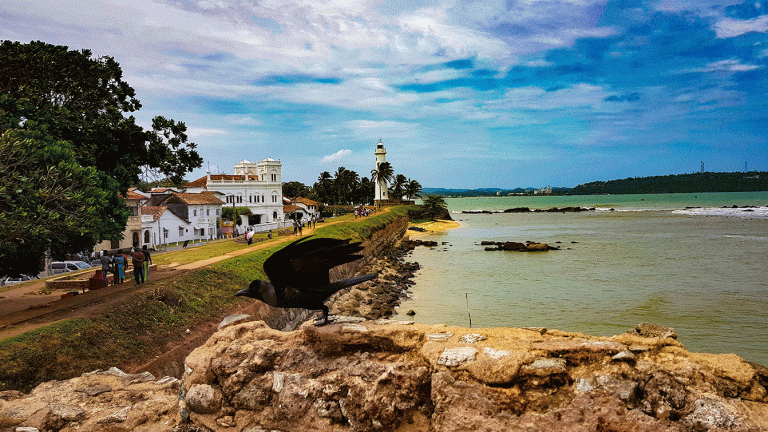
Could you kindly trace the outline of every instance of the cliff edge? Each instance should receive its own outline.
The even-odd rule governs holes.
[[[331,325],[317,328],[307,323],[291,333],[273,330],[260,321],[240,322],[245,317],[236,317],[187,357],[183,380],[156,380],[147,374],[129,375],[114,371],[92,373],[68,381],[44,383],[29,394],[0,394],[0,419],[3,430],[37,430],[184,431],[437,431],[768,431],[768,371],[731,354],[689,353],[674,337],[674,332],[647,326],[632,332],[604,338],[541,328],[500,328],[472,329],[387,320],[369,321],[340,317]]]

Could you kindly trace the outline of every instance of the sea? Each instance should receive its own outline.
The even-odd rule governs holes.
[[[415,274],[411,297],[398,307],[399,317],[427,324],[444,324],[468,327],[543,327],[596,335],[621,334],[643,322],[673,327],[679,335],[678,339],[690,352],[735,353],[747,360],[768,364],[768,192],[677,194],[573,196],[521,196],[446,198],[450,213],[462,226],[438,235],[418,237],[439,242],[434,248],[417,247],[406,260],[419,262],[421,269]],[[561,249],[534,253],[484,250],[481,241],[543,242]],[[511,208],[549,209],[580,206],[595,210],[575,213],[502,213]],[[463,211],[488,211],[492,213],[468,214]],[[412,309],[416,313],[411,318],[405,314]]]

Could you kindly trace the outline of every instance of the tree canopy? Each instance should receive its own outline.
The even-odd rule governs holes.
[[[4,174],[0,191],[0,274],[35,273],[46,249],[50,248],[54,258],[62,258],[64,254],[87,250],[100,241],[119,239],[126,224],[128,211],[120,196],[147,175],[163,175],[176,182],[181,181],[184,174],[202,165],[202,159],[195,150],[196,145],[188,141],[185,123],[162,117],[154,117],[151,130],[144,130],[129,113],[142,108],[133,90],[123,79],[120,65],[111,57],[93,57],[89,50],[78,51],[41,42],[22,43],[3,41],[0,46],[0,169]]]

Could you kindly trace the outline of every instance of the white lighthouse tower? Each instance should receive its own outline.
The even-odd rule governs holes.
[[[374,203],[382,204],[380,203],[388,201],[388,191],[387,184],[385,179],[377,179],[375,186],[375,190]],[[380,138],[375,151],[376,165],[376,170],[382,162],[386,162],[386,150]]]

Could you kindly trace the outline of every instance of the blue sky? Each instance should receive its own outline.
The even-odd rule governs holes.
[[[368,177],[374,165],[374,147],[381,137],[395,172],[420,181],[424,187],[516,187],[571,186],[596,180],[696,172],[703,166],[711,171],[768,170],[768,3],[698,0],[620,1],[557,0],[485,1],[200,0],[60,1],[5,0],[0,7],[0,39],[49,42],[116,58],[144,107],[135,116],[146,128],[155,114],[184,121],[206,164],[186,177],[191,180],[205,175],[205,171],[232,173],[235,162],[273,157],[283,162],[283,179],[312,184],[322,171],[335,172],[340,165]]]

